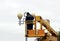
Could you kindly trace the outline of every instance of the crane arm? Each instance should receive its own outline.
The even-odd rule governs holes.
[[[45,20],[42,20],[42,24],[53,36],[57,36],[59,34],[48,24],[50,23],[43,21]]]
[[[49,22],[44,21],[46,20],[43,20],[41,16],[36,16],[36,20],[42,24],[53,36],[57,36],[59,34],[50,26]]]

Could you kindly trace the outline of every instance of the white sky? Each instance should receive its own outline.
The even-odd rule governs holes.
[[[16,16],[19,12],[22,13],[26,12],[27,11],[31,13],[35,13],[36,15],[40,15],[41,16],[45,19],[49,19],[51,23],[51,25],[55,31],[59,31],[60,25],[60,0],[0,0],[0,41],[24,41],[24,26],[23,25],[19,26],[18,23],[18,18]]]

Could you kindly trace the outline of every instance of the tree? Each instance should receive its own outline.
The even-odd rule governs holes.
[[[59,30],[58,41],[60,40],[60,32]]]

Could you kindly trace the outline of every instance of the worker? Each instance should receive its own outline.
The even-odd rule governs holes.
[[[27,11],[26,15],[27,13],[26,20],[28,23],[26,24],[27,26],[27,30],[32,30],[33,28],[33,21],[34,17],[28,12]],[[32,23],[29,23],[30,22]]]

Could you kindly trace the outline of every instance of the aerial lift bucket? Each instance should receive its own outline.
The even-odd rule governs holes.
[[[44,30],[38,30],[36,34],[35,30],[28,30],[27,34],[28,32],[28,37],[38,37],[45,36]]]

